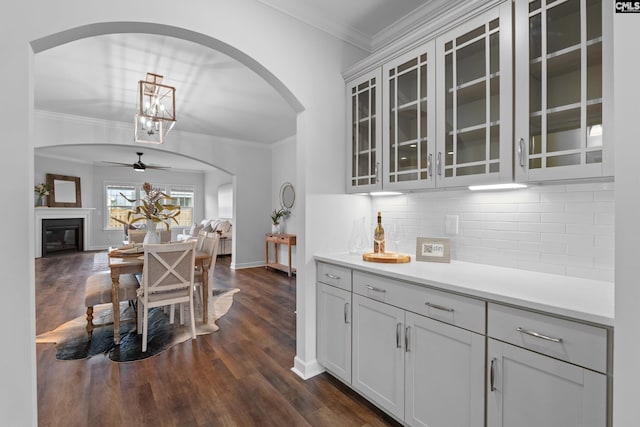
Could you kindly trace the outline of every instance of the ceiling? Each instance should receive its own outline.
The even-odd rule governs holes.
[[[164,83],[176,87],[176,130],[267,144],[271,144],[295,134],[296,118],[294,110],[267,82],[241,63],[222,53],[192,42],[165,36],[126,33],[103,35],[79,40],[37,53],[35,57],[35,106],[37,110],[133,124],[137,82],[144,79],[148,71],[164,75]],[[425,6],[441,0],[291,0],[259,0],[260,2],[365,49],[370,49],[376,36],[388,27]],[[79,147],[73,150],[60,149],[60,156],[92,162],[96,159],[123,162],[135,161],[136,147],[96,147],[86,150]],[[158,164],[166,164],[177,159],[162,159],[162,152],[155,152]],[[193,163],[192,168],[202,170],[202,164]],[[47,149],[49,155],[57,155],[54,149]],[[189,168],[187,161],[181,168]]]

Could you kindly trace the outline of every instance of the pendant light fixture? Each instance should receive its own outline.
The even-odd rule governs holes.
[[[162,84],[163,76],[153,73],[147,73],[146,80],[140,80],[138,84],[134,132],[134,141],[140,143],[144,143],[163,144],[168,133],[172,129],[176,121],[175,108],[175,87]]]

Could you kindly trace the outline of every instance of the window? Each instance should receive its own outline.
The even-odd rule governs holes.
[[[144,192],[141,184],[105,184],[106,229],[109,230],[121,229],[123,225],[114,219],[115,218],[123,221],[127,220],[128,211],[135,207],[137,203],[127,201],[123,195],[132,200],[139,200],[144,197]],[[173,188],[169,185],[153,184],[154,188],[158,188],[165,193],[174,199],[165,201],[164,203],[179,205],[181,209],[180,215],[175,219],[179,222],[169,221],[169,227],[189,227],[193,222],[195,194],[195,190],[187,188]]]
[[[193,190],[175,189],[170,189],[167,193],[174,199],[167,202],[178,205],[181,207],[180,215],[176,218],[178,220],[178,224],[172,221],[170,225],[173,226],[189,227],[193,222],[193,212],[195,192]]]
[[[127,201],[123,196],[123,195],[132,200],[137,198],[136,193],[136,187],[132,185],[106,185],[106,191],[107,229],[121,228],[123,225],[114,219],[115,218],[126,222],[128,211],[134,207],[134,203]]]

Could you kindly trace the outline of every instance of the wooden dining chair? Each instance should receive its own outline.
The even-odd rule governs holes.
[[[195,252],[196,241],[162,244],[150,244],[144,246],[144,261],[142,279],[142,285],[138,293],[138,333],[142,333],[142,351],[146,352],[147,346],[149,311],[153,307],[173,306],[175,304],[189,303],[192,339],[196,337],[193,299]]]
[[[213,276],[220,240],[220,234],[216,232],[208,232],[205,236],[201,250],[211,256],[211,260],[209,264],[208,275],[208,281],[210,288],[213,281]],[[194,284],[196,288],[200,288],[201,302],[203,299],[202,293],[203,273],[202,269],[196,269],[194,276]]]

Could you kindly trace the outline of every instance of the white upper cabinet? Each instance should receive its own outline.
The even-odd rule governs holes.
[[[347,154],[348,158],[347,173],[347,192],[368,192],[382,189],[381,170],[382,165],[381,140],[381,92],[380,88],[381,82],[381,69],[376,69],[346,84],[347,124]]]
[[[435,43],[431,41],[391,61],[383,66],[384,85],[383,90],[383,110],[384,120],[383,143],[383,187],[390,190],[399,189],[432,188],[436,185],[433,174],[433,164],[435,149]]]
[[[513,180],[512,167],[512,33],[511,2],[506,2],[470,20],[437,38],[436,42],[437,68],[437,149],[435,170],[440,186],[447,186],[509,182]]]
[[[596,177],[613,175],[612,144],[607,139],[606,108],[609,90],[607,75],[610,70],[607,27],[611,19],[605,19],[612,8],[608,2],[604,8],[601,0],[534,0],[517,0],[515,8],[516,70],[515,100],[516,122],[515,173],[518,180],[531,181]]]

